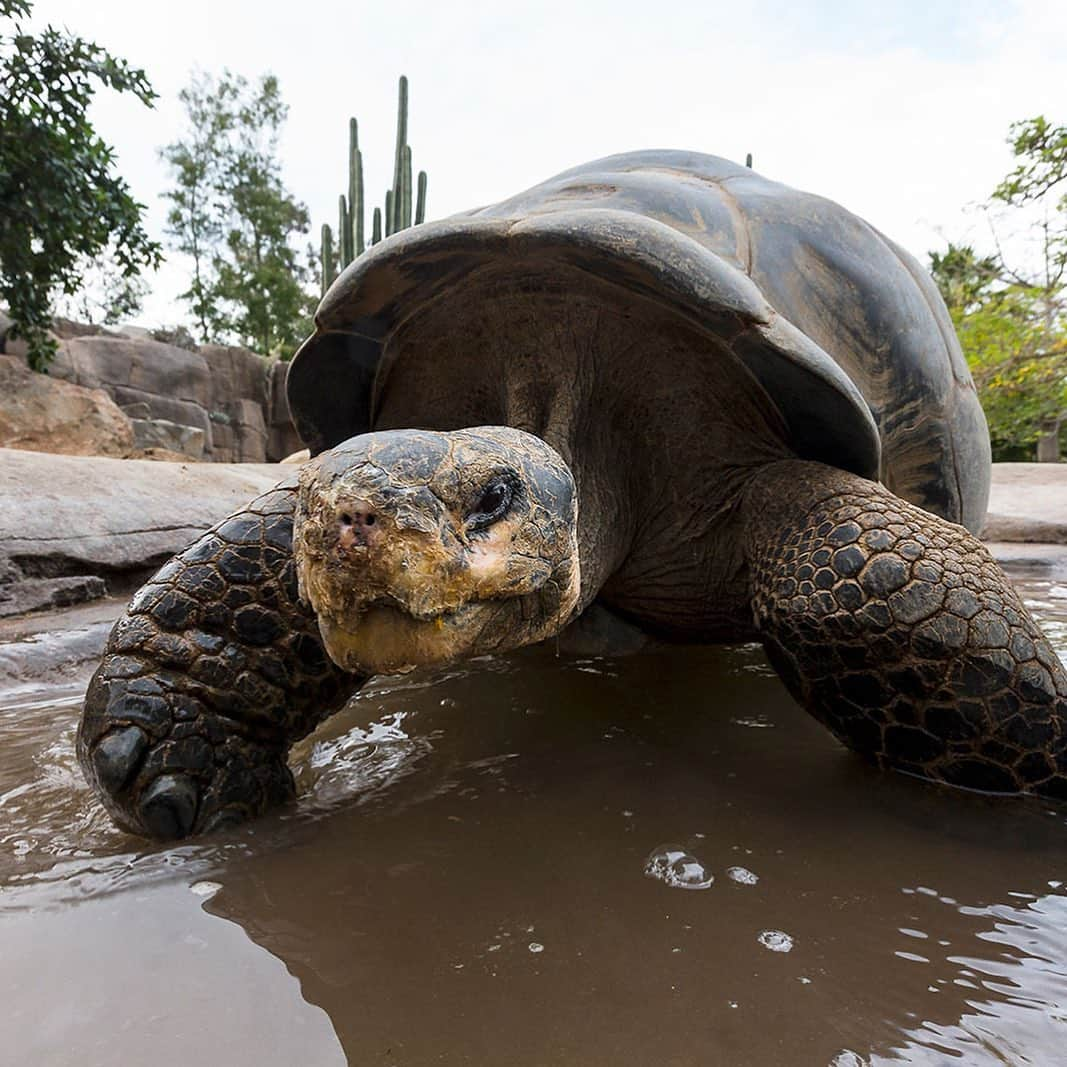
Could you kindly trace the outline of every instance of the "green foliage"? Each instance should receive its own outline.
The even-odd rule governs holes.
[[[1009,139],[1014,154],[1020,161],[1015,168],[995,190],[994,195],[998,200],[1014,205],[1041,199],[1067,179],[1067,126],[1053,127],[1043,115],[1038,117],[1011,124]],[[1067,194],[1061,197],[1057,206],[1062,211],[1067,205]]]
[[[162,195],[172,203],[167,217],[166,232],[174,249],[190,257],[193,269],[189,288],[179,296],[189,305],[202,341],[206,342],[224,329],[225,322],[214,287],[214,256],[223,238],[223,211],[216,188],[220,175],[220,156],[231,126],[236,86],[227,78],[220,83],[198,72],[179,96],[188,117],[188,132],[186,138],[165,147],[160,154],[171,168],[175,186]]]
[[[339,196],[338,233],[336,247],[329,225],[323,225],[320,249],[320,279],[323,294],[340,271],[364,251],[364,192],[362,154],[359,148],[357,120],[353,117],[349,123],[349,170],[348,195]],[[407,139],[408,109],[408,79],[401,75],[399,82],[399,91],[393,186],[385,193],[384,232],[386,236],[424,221],[428,179],[425,171],[419,171],[413,213],[412,154]],[[375,207],[373,214],[371,244],[379,243],[383,235],[383,210]]]
[[[931,270],[948,307],[976,383],[989,425],[995,460],[1032,458],[1038,437],[1067,412],[1067,338],[1062,317],[1062,293],[1050,292],[1046,286],[1023,284],[1005,277],[995,257],[979,257],[971,247],[950,245],[944,254],[931,253]]]
[[[1019,163],[996,189],[987,210],[1002,204],[1009,213],[1009,225],[1023,222],[1033,245],[1028,269],[1015,269],[1008,263],[998,234],[996,255],[980,255],[971,247],[950,244],[944,253],[930,253],[930,268],[949,310],[976,383],[989,425],[995,460],[1033,458],[1035,445],[1041,436],[1056,433],[1062,420],[1067,419],[1067,197],[1054,198],[1056,189],[1067,177],[1067,129],[1053,127],[1041,117],[1012,125],[1009,141]]]
[[[0,17],[14,20],[9,32],[0,34],[0,229],[0,295],[14,321],[14,334],[27,340],[30,366],[43,371],[55,351],[49,332],[54,301],[60,294],[73,295],[79,290],[85,270],[106,251],[122,279],[129,284],[144,268],[155,268],[161,259],[159,245],[149,239],[141,223],[143,210],[115,169],[113,151],[96,133],[88,117],[89,106],[100,87],[131,94],[149,107],[156,97],[144,73],[95,44],[49,26],[36,35],[25,31],[18,20],[30,14],[29,0],[0,0]]]
[[[187,136],[161,150],[171,169],[175,185],[166,195],[171,203],[167,231],[177,249],[189,255],[194,266],[190,287],[182,296],[190,306],[203,342],[236,340],[264,355],[288,355],[308,331],[313,300],[307,288],[311,274],[292,241],[309,229],[308,210],[284,189],[277,155],[278,139],[287,114],[276,77],[266,74],[254,87],[241,77],[225,70],[220,78],[199,74],[181,94],[190,124]]]

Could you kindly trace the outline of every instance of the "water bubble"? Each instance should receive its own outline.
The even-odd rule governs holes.
[[[759,877],[753,872],[743,867],[737,866],[733,866],[728,869],[727,873],[730,878],[737,883],[750,886],[758,883]]]
[[[791,951],[794,945],[793,938],[785,932],[777,930],[764,930],[758,936],[758,940],[761,945],[771,951],[783,953]]]
[[[645,876],[662,881],[668,887],[693,890],[710,888],[715,877],[707,871],[701,861],[677,846],[661,846],[653,851],[646,859],[644,870]]]
[[[867,1061],[851,1050],[846,1049],[839,1052],[830,1062],[829,1067],[867,1067]]]

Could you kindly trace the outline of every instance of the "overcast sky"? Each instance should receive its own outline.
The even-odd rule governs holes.
[[[624,150],[657,147],[697,149],[741,161],[752,151],[758,172],[832,198],[866,218],[920,257],[949,238],[986,241],[985,224],[968,206],[985,199],[1012,163],[1004,138],[1010,121],[1039,114],[1067,123],[1067,2],[1058,0],[737,0],[588,0],[464,0],[396,3],[325,0],[184,0],[180,3],[147,3],[142,0],[37,0],[34,21],[64,25],[145,69],[160,97],[153,111],[107,93],[93,114],[102,136],[116,147],[121,171],[149,210],[149,228],[161,238],[167,175],[156,150],[180,134],[183,118],[177,95],[195,66],[214,73],[225,67],[252,78],[275,72],[290,110],[282,148],[285,181],[310,210],[315,227],[335,220],[337,195],[346,187],[347,116],[358,116],[371,203],[379,203],[391,175],[397,77],[407,73],[411,84],[410,132],[415,168],[429,171],[429,219],[500,199],[575,164]],[[184,264],[174,254],[158,275],[141,320],[150,325],[183,320],[175,296],[186,284]]]

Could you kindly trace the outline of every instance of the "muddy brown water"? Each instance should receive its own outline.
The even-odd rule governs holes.
[[[156,848],[115,830],[92,799],[76,768],[72,741],[86,672],[67,672],[0,692],[0,1062],[15,1064],[379,1064],[595,1065],[834,1064],[1056,1064],[1067,1062],[1067,808],[953,792],[867,768],[794,705],[755,647],[651,649],[628,657],[558,657],[545,647],[373,685],[293,754],[302,797],[294,807],[227,835],[180,847]],[[1067,574],[1016,568],[1016,581],[1061,653],[1067,655]]]

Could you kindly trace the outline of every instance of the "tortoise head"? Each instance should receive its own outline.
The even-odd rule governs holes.
[[[485,427],[446,433],[410,430],[378,432],[355,437],[316,457],[301,473],[295,524],[294,549],[301,596],[314,608],[327,652],[340,667],[362,674],[391,673],[532,643],[555,634],[569,619],[578,603],[580,580],[577,541],[577,494],[571,473],[560,455],[539,438],[511,428]]]

